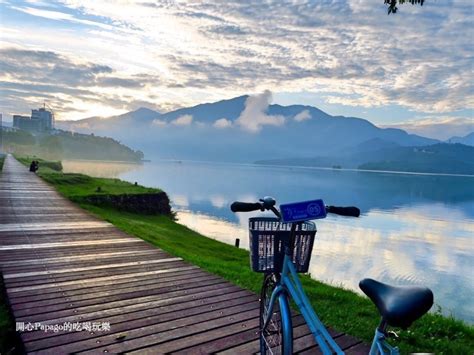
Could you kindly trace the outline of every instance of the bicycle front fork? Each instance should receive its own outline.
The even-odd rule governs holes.
[[[273,309],[276,302],[278,302],[279,307],[280,311],[282,332],[283,342],[283,354],[288,355],[293,353],[293,338],[292,325],[291,312],[288,300],[288,296],[284,287],[280,283],[274,290],[271,296],[269,304],[268,314],[261,331],[263,332],[267,327],[273,313]]]
[[[387,335],[387,328],[386,323],[382,321],[380,325],[376,329],[373,341],[371,347],[369,355],[381,355],[386,354],[395,355],[399,355],[399,351],[398,347],[393,347],[386,341]]]

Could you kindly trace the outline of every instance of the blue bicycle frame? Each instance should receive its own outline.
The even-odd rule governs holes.
[[[280,281],[273,291],[269,302],[270,306],[263,327],[262,332],[267,326],[271,318],[274,305],[277,300],[284,307],[281,311],[281,320],[284,326],[282,327],[285,332],[283,336],[286,341],[284,341],[284,354],[292,354],[292,347],[293,343],[291,321],[291,313],[286,302],[280,302],[279,298],[289,296],[293,299],[304,318],[323,354],[331,354],[335,353],[339,355],[344,353],[331,336],[323,324],[317,316],[308,299],[299,280],[297,272],[291,259],[292,252],[288,245],[285,249],[285,253]],[[289,246],[295,235],[296,224],[293,224],[291,229]]]
[[[314,311],[304,291],[294,266],[289,256],[285,255],[283,263],[283,268],[279,285],[273,291],[270,301],[270,307],[263,327],[265,330],[273,312],[273,307],[278,298],[288,295],[293,299],[304,318],[309,328],[313,334],[323,354],[344,354],[338,345],[332,338],[327,330]],[[287,334],[282,335],[287,341],[284,342],[284,354],[292,354],[292,342],[291,315],[290,310],[281,309],[281,321],[286,325],[282,328],[286,330]],[[281,301],[280,304],[288,304]]]
[[[386,329],[382,329],[376,328],[375,334],[370,350],[369,355],[386,354],[395,355],[399,355],[399,351],[398,347],[393,347],[387,343],[386,338],[387,336]],[[386,326],[382,324],[382,328],[386,328]]]
[[[288,248],[285,252],[280,280],[272,293],[269,304],[269,307],[262,331],[267,328],[272,315],[275,302],[279,302],[282,326],[284,333],[282,335],[285,340],[283,343],[284,349],[284,354],[293,354],[293,338],[291,322],[291,312],[287,302],[281,298],[291,297],[298,307],[323,354],[345,354],[334,340],[316,314],[307,297],[304,291],[296,270],[291,259],[291,252]],[[386,340],[386,326],[382,325],[376,330],[369,355],[383,354],[398,355],[399,351],[397,347],[393,347],[388,344]],[[294,233],[292,227],[292,234]]]

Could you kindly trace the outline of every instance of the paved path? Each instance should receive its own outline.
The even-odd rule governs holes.
[[[0,176],[0,266],[8,296],[16,322],[23,322],[26,327],[40,323],[44,326],[65,325],[71,329],[64,331],[24,331],[20,333],[27,352],[59,354],[73,352],[105,353],[130,352],[155,354],[173,352],[194,354],[220,352],[231,354],[244,354],[258,351],[258,299],[255,295],[132,236],[127,235],[108,223],[98,219],[71,203],[9,155]],[[295,352],[318,353],[311,335],[299,315],[294,317]],[[351,336],[333,332],[339,344],[352,353],[367,353],[367,347]],[[82,326],[82,331],[70,330],[78,325]]]

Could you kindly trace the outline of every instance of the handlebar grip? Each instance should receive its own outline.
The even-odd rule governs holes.
[[[231,208],[232,212],[248,212],[260,210],[264,210],[261,203],[252,203],[240,202],[236,201],[231,204]]]
[[[360,215],[360,209],[356,207],[342,207],[332,206],[328,206],[327,208],[327,212],[344,216],[357,217],[361,216]]]

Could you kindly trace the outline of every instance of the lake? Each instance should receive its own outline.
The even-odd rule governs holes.
[[[131,164],[76,161],[63,161],[64,172],[79,172],[95,176],[114,177],[152,187],[160,187],[168,193],[180,222],[205,235],[233,245],[237,237],[241,240],[241,247],[248,248],[247,218],[261,213],[233,214],[228,207],[235,200],[254,202],[266,195],[275,197],[279,204],[321,198],[328,205],[356,205],[363,211],[359,219],[329,215],[326,219],[317,221],[318,228],[309,271],[313,278],[359,292],[358,281],[366,276],[396,285],[426,285],[433,290],[436,303],[444,313],[474,323],[474,274],[473,270],[474,232],[474,177],[368,172],[304,168],[180,161],[159,161],[141,165]]]

